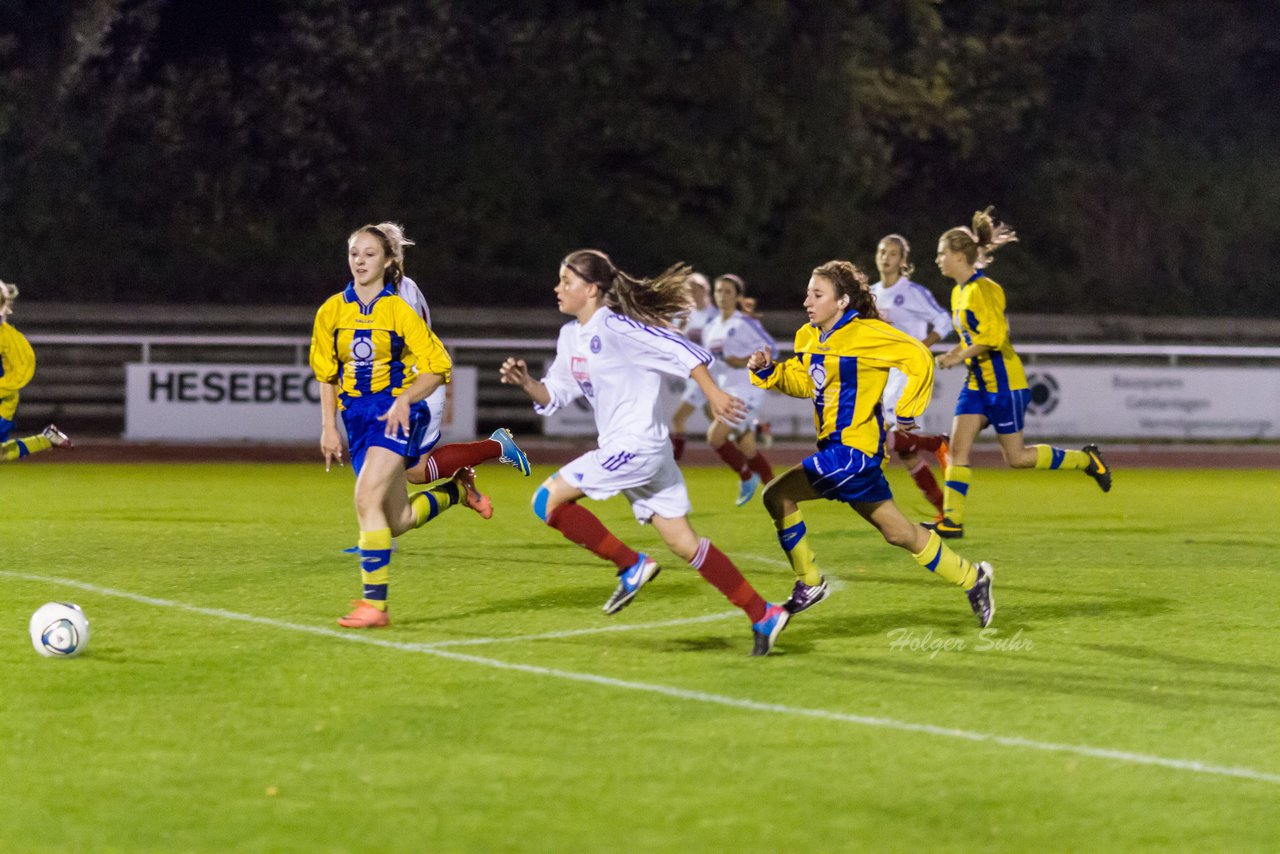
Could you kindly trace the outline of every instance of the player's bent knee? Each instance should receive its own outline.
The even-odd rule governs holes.
[[[551,496],[550,491],[546,484],[542,484],[535,492],[532,498],[532,509],[535,515],[544,523],[548,522],[551,509]]]
[[[778,476],[764,487],[762,494],[762,502],[769,515],[774,518],[781,518],[785,513],[786,496],[781,486],[782,476]]]

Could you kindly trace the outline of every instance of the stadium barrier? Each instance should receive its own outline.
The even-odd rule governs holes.
[[[308,398],[306,359],[309,340],[300,336],[30,334],[43,363],[23,402],[23,416],[76,423],[78,418],[98,419],[106,433],[124,431],[127,438],[194,438],[189,429],[208,430],[199,437],[275,440],[315,437],[314,390]],[[1033,395],[1026,428],[1036,436],[1195,439],[1280,439],[1280,347],[1128,344],[1022,344],[1017,348],[1026,361]],[[554,354],[554,338],[444,337],[459,366],[473,370],[474,385],[459,384],[453,406],[462,419],[451,425],[452,438],[465,438],[503,422],[526,431],[544,429],[522,392],[497,383],[497,366],[506,355],[519,354],[539,371]],[[771,422],[775,436],[811,436],[811,408],[807,402],[770,395],[759,417]],[[964,372],[956,370],[937,373],[934,400],[925,419],[925,429],[945,430]],[[592,432],[590,412],[581,407],[565,411],[544,425],[548,435],[582,435]],[[166,397],[167,379],[155,380],[157,369],[193,373],[176,379],[175,396]],[[664,391],[670,401],[679,397],[684,381],[672,380]]]

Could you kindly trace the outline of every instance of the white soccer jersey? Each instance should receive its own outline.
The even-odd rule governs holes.
[[[415,281],[406,276],[402,278],[398,290],[399,296],[413,308],[424,320],[428,328],[432,327],[430,313],[425,297]]]
[[[920,340],[924,339],[931,330],[936,332],[942,339],[946,339],[954,329],[948,310],[942,308],[928,288],[901,276],[894,285],[886,287],[881,281],[871,287],[881,319],[898,329]]]
[[[701,344],[705,328],[710,321],[719,315],[719,309],[712,303],[701,309],[695,309],[690,312],[686,321],[681,330],[687,338],[697,344]]]
[[[686,378],[699,365],[710,365],[712,355],[671,329],[649,326],[603,307],[584,324],[572,320],[563,326],[558,337],[556,357],[542,381],[551,396],[547,406],[534,406],[539,415],[549,415],[583,396],[592,404],[601,448],[621,448],[632,454],[648,454],[669,447],[668,432],[660,396],[662,373]]]
[[[442,385],[425,399],[431,416],[431,422],[425,446],[433,445],[438,441],[445,411],[448,391],[446,385]],[[414,309],[423,319],[429,329],[431,328],[431,318],[428,305],[422,292],[414,280],[406,276],[402,278],[398,288],[398,295]]]
[[[881,319],[898,329],[922,341],[932,329],[944,340],[954,330],[949,311],[941,308],[931,292],[923,286],[904,277],[899,278],[894,285],[886,287],[881,280],[871,287]],[[883,413],[887,424],[896,421],[896,404],[907,385],[907,377],[895,367],[890,372],[883,398]],[[922,429],[928,429],[927,415],[919,421]]]
[[[767,349],[776,354],[777,350],[776,342],[756,319],[736,310],[727,320],[718,312],[703,330],[703,343],[717,359],[711,371],[721,388],[740,398],[756,389],[751,383],[749,372],[745,367],[737,368],[731,367],[723,361],[724,357],[739,359],[749,358],[756,350]]]

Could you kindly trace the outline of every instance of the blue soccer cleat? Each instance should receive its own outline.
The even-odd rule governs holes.
[[[736,506],[742,507],[749,502],[754,496],[762,483],[761,477],[757,474],[753,473],[747,480],[741,482],[739,494],[735,502]]]
[[[769,654],[772,650],[778,637],[789,622],[791,615],[782,605],[768,604],[764,617],[760,621],[753,623],[754,647],[751,656],[764,656]]]
[[[493,432],[490,439],[497,442],[502,447],[502,453],[498,461],[511,465],[527,477],[531,474],[531,467],[526,454],[516,445],[511,431],[506,428],[499,428]]]
[[[603,607],[605,613],[611,615],[618,612],[629,604],[641,588],[659,574],[660,568],[656,561],[641,553],[636,563],[626,570],[620,573],[618,586]]]

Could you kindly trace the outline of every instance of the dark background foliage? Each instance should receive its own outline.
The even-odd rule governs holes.
[[[0,5],[0,273],[35,299],[313,303],[345,282],[345,237],[364,221],[398,219],[417,241],[408,265],[435,302],[545,304],[559,258],[574,247],[599,246],[632,272],[651,273],[681,258],[710,273],[738,271],[770,302],[792,302],[813,266],[832,257],[849,257],[870,269],[876,238],[896,230],[913,240],[921,280],[945,291],[931,261],[938,234],[990,203],[1023,237],[992,269],[1020,311],[1280,316],[1280,301],[1270,283],[1280,248],[1280,113],[1273,106],[1280,77],[1280,8],[1272,2],[955,0],[778,0],[562,2],[347,0],[5,0]]]

